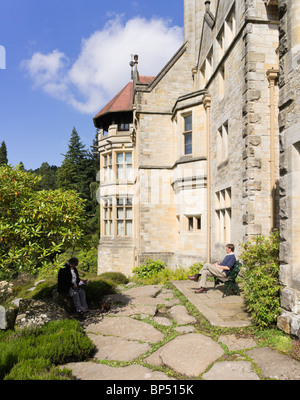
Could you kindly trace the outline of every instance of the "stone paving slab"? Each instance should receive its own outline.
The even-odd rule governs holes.
[[[272,379],[285,380],[300,380],[300,362],[285,355],[281,354],[276,351],[271,349],[268,346],[263,348],[256,348],[249,351],[246,354],[251,357],[261,370],[264,376]]]
[[[202,376],[204,380],[227,380],[225,381],[232,380],[259,380],[258,375],[253,371],[252,367],[251,362],[245,361],[224,361],[215,363],[211,369],[206,373]]]
[[[88,336],[93,342],[96,347],[97,351],[94,357],[99,360],[122,361],[132,361],[137,358],[144,354],[148,351],[151,350],[151,346],[147,343],[141,343],[137,341],[133,341],[124,339],[119,337],[98,335],[94,334],[88,334]]]
[[[142,321],[139,321],[129,317],[119,317],[105,317],[97,323],[92,323],[86,327],[86,332],[93,333],[100,333],[103,335],[109,335],[118,336],[128,340],[134,340],[152,343],[156,343],[164,339],[164,335],[158,330],[151,325],[146,323]]]
[[[192,377],[196,377],[203,373],[209,365],[223,355],[224,351],[221,346],[210,338],[204,335],[195,333],[192,333],[176,337],[147,358],[145,360],[147,363],[155,365],[165,365],[177,372]]]
[[[245,349],[249,349],[257,346],[257,343],[251,338],[238,338],[234,335],[221,335],[219,338],[219,342],[221,342],[228,347],[229,351],[237,351]]]
[[[170,316],[170,317],[174,319],[177,324],[186,324],[195,323],[198,321],[193,316],[189,315],[185,307],[181,305],[176,305],[171,308],[168,313]]]
[[[251,321],[248,313],[246,312],[244,304],[243,295],[239,296],[233,295],[226,296],[222,299],[223,293],[220,289],[220,287],[214,291],[213,288],[213,282],[208,282],[208,292],[204,294],[196,294],[194,291],[199,288],[198,284],[192,281],[186,280],[181,281],[173,281],[174,286],[192,303],[209,322],[212,326],[229,327],[245,327],[251,325]]]
[[[68,363],[63,367],[70,369],[75,377],[79,380],[110,380],[114,381],[121,380],[130,380],[134,381],[143,380],[154,380],[152,381],[161,380],[175,380],[169,377],[164,373],[157,371],[152,371],[151,369],[138,365],[134,365],[123,367],[112,367],[102,364],[98,364],[94,362],[80,362],[78,363]]]
[[[172,328],[180,334],[163,345],[164,334],[150,324],[127,315],[135,316],[137,311],[142,315],[147,315],[150,306],[157,311],[157,307],[149,304],[160,297],[160,301],[168,302],[173,299],[173,294],[156,284],[146,288],[141,287],[131,289],[116,296],[122,297],[124,293],[131,292],[130,301],[113,310],[112,314],[90,316],[83,325],[85,330],[96,346],[97,352],[93,362],[73,363],[66,365],[77,379],[100,380],[171,380],[165,373],[152,371],[151,366],[168,368],[172,371],[190,379],[200,378],[204,380],[258,380],[259,376],[253,369],[252,363],[238,352],[234,361],[222,360],[225,352],[221,345],[225,344],[232,353],[244,350],[261,371],[264,378],[285,380],[294,379],[300,379],[300,363],[288,356],[284,356],[269,348],[259,348],[257,343],[251,338],[236,337],[234,334],[222,335],[216,340],[197,332],[194,319],[183,305],[164,307],[163,312],[151,317],[158,325],[172,327],[172,319],[177,323]],[[237,296],[232,296],[222,299],[222,291],[215,291],[204,297],[194,294],[191,288],[195,283],[183,281],[182,285],[178,286],[189,291],[186,296],[199,310],[203,307],[209,310],[205,317],[211,322],[219,323],[223,326],[239,325],[245,323],[244,311],[241,305],[241,298]],[[111,367],[97,362],[97,360],[127,361],[134,363],[137,358],[141,358],[148,368],[135,364],[125,367]],[[152,345],[161,342],[161,347],[146,357]],[[221,304],[224,313],[216,313]],[[133,304],[141,299],[143,304],[139,303]],[[147,292],[149,296],[143,296]]]
[[[112,305],[108,315],[129,316],[135,316],[142,315],[147,316],[154,317],[157,312],[157,306],[155,305],[141,304],[121,304],[117,305]]]

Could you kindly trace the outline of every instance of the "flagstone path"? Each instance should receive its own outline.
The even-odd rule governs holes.
[[[173,290],[163,288],[159,285],[127,288],[118,294],[106,296],[106,300],[112,304],[109,313],[103,314],[92,311],[82,323],[83,328],[96,347],[94,359],[86,362],[70,363],[65,365],[78,380],[132,380],[137,381],[194,379],[213,380],[227,379],[238,380],[258,380],[263,379],[300,380],[300,362],[267,347],[261,347],[253,338],[238,337],[233,334],[222,335],[216,340],[199,332],[197,319],[191,315],[174,295]],[[216,313],[221,326],[238,326],[242,327],[249,324],[244,314],[242,297],[232,296],[222,299],[222,291],[210,292],[211,302],[207,296],[194,298],[191,282],[181,281],[173,283],[183,293],[201,311],[205,310],[205,316],[209,322],[209,309],[211,309],[212,320],[216,322]],[[223,321],[218,313],[221,304],[236,304],[228,308]]]

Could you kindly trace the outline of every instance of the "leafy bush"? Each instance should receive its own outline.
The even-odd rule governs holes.
[[[89,282],[88,286],[85,286],[84,289],[86,293],[86,298],[90,308],[93,308],[94,306],[98,307],[101,300],[104,295],[110,294],[114,293],[114,286],[112,282],[108,282],[100,279],[96,280],[94,280]]]
[[[199,262],[200,263],[195,263],[189,267],[188,275],[189,273],[189,275],[193,275],[199,273],[200,269],[201,270],[203,266],[203,264]]]
[[[24,171],[19,167],[6,166],[0,166],[0,242],[1,276],[4,272],[7,277],[13,277],[23,271],[33,273],[46,261],[54,257],[58,253],[81,242],[85,235],[87,225],[84,202],[75,191],[52,190],[42,191],[36,190],[39,178],[30,173]]]
[[[129,281],[125,275],[121,273],[117,272],[105,272],[98,276],[101,278],[105,280],[108,280],[118,284],[127,284]]]
[[[166,268],[166,264],[159,260],[155,261],[150,259],[148,260],[147,260],[145,264],[141,264],[140,266],[133,269],[132,271],[136,277],[141,278],[148,278],[154,275],[155,275],[161,271]]]
[[[54,321],[41,327],[30,329],[26,329],[12,333],[3,337],[0,343],[0,379],[3,379],[16,366],[15,370],[11,373],[21,376],[26,376],[24,371],[26,364],[29,360],[42,359],[50,362],[44,367],[49,369],[49,365],[58,365],[73,361],[82,361],[91,356],[94,351],[94,346],[92,342],[84,333],[78,322],[74,320],[66,320],[62,321]],[[41,369],[41,361],[32,362],[30,368],[37,370]],[[56,374],[52,368],[50,372]]]
[[[188,275],[192,275],[199,272],[202,267],[202,263],[196,263],[188,268],[186,268],[179,266],[175,268],[171,268],[166,266],[160,270],[158,267],[157,272],[154,268],[150,274],[144,273],[143,274],[138,271],[133,279],[139,283],[146,284],[146,285],[151,284],[163,284],[167,283],[171,281],[182,280],[187,280]],[[144,268],[142,272],[145,272]]]
[[[270,327],[276,325],[277,318],[280,314],[280,296],[279,273],[279,239],[277,231],[268,238],[261,236],[257,236],[252,240],[243,245],[244,250],[241,256],[245,269],[243,273],[245,281],[244,286],[245,302],[253,320],[259,327],[264,328]]]

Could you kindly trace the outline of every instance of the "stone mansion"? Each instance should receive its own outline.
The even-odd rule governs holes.
[[[237,256],[241,251],[241,245],[255,235],[268,235],[276,227],[280,233],[280,277],[283,287],[281,295],[282,314],[278,320],[278,327],[300,338],[300,251],[297,247],[300,239],[300,0],[184,0],[184,43],[156,77],[140,76],[137,55],[132,58],[132,79],[94,118],[94,124],[98,131],[98,150],[100,154],[100,181],[99,198],[101,213],[101,234],[99,248],[99,273],[118,270],[129,276],[133,268],[149,259],[159,259],[171,266],[189,266],[196,262],[214,261],[224,257],[225,243],[235,243]]]

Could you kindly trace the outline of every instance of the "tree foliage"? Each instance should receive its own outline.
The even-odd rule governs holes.
[[[53,190],[58,189],[57,182],[57,175],[58,167],[56,166],[50,166],[47,162],[43,162],[40,167],[34,171],[33,172],[37,175],[41,177],[37,185],[38,190]]]
[[[77,244],[85,234],[86,226],[86,221],[83,201],[76,192],[59,190],[38,191],[37,186],[40,178],[23,170],[19,167],[4,166],[0,168],[0,260],[1,272],[11,276],[23,271],[33,272],[45,261],[55,254],[62,251],[66,248]]]
[[[5,165],[9,164],[8,163],[7,152],[7,148],[5,143],[4,140],[1,144],[0,149],[0,166]]]
[[[87,151],[81,141],[80,137],[75,128],[73,128],[69,143],[68,150],[64,157],[62,164],[58,171],[57,175],[58,187],[65,190],[75,190],[85,202],[86,210],[88,214],[95,214],[95,202],[92,198],[92,186],[96,179],[96,175],[99,167],[98,165],[98,161],[91,152]]]

